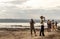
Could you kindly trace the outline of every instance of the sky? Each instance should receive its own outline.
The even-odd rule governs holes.
[[[40,19],[38,18],[42,15],[45,16],[46,19],[60,19],[60,0],[0,0],[0,19],[32,19],[30,18],[36,19]]]

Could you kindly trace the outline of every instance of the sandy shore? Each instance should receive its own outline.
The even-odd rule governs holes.
[[[15,31],[10,30],[6,30],[5,28],[5,30],[3,29],[1,30],[0,31],[0,39],[60,39],[60,30],[59,30],[52,32],[47,32],[45,29],[45,37],[43,37],[39,36],[39,30],[36,30],[37,34],[37,36],[34,36],[34,33],[32,37],[30,34],[30,30],[29,29],[25,29],[15,30],[17,31],[13,30]]]

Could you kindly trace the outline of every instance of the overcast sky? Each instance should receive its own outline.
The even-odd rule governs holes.
[[[46,17],[46,19],[60,19],[60,0],[0,0],[0,18],[7,19],[5,18],[10,19],[10,18],[13,19],[31,19],[29,18],[39,19],[39,15],[40,17],[42,15]]]

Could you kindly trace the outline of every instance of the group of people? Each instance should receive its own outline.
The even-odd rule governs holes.
[[[50,20],[47,21],[48,31],[56,31],[57,27],[57,21],[54,22],[54,20],[50,21]]]
[[[55,31],[57,28],[57,22],[54,22],[54,20],[50,21],[49,19],[47,22],[47,28],[48,26],[47,30],[48,32],[51,31]],[[44,16],[40,16],[40,20],[41,18],[40,22],[41,26],[40,24],[41,27],[39,36],[45,36],[44,31],[44,27],[45,17]],[[35,36],[37,36],[36,33],[34,26],[35,23],[33,19],[31,19],[30,24],[31,35],[32,35],[32,31],[34,31]]]

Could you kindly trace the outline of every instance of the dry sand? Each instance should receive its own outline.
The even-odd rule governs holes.
[[[30,30],[24,30],[26,29],[22,30],[13,31],[7,30],[0,30],[0,39],[60,39],[60,31],[58,30],[53,32],[49,32],[45,31],[45,37],[39,36],[39,30],[36,30],[37,34],[37,36],[34,36],[34,33],[32,37],[30,34]]]

